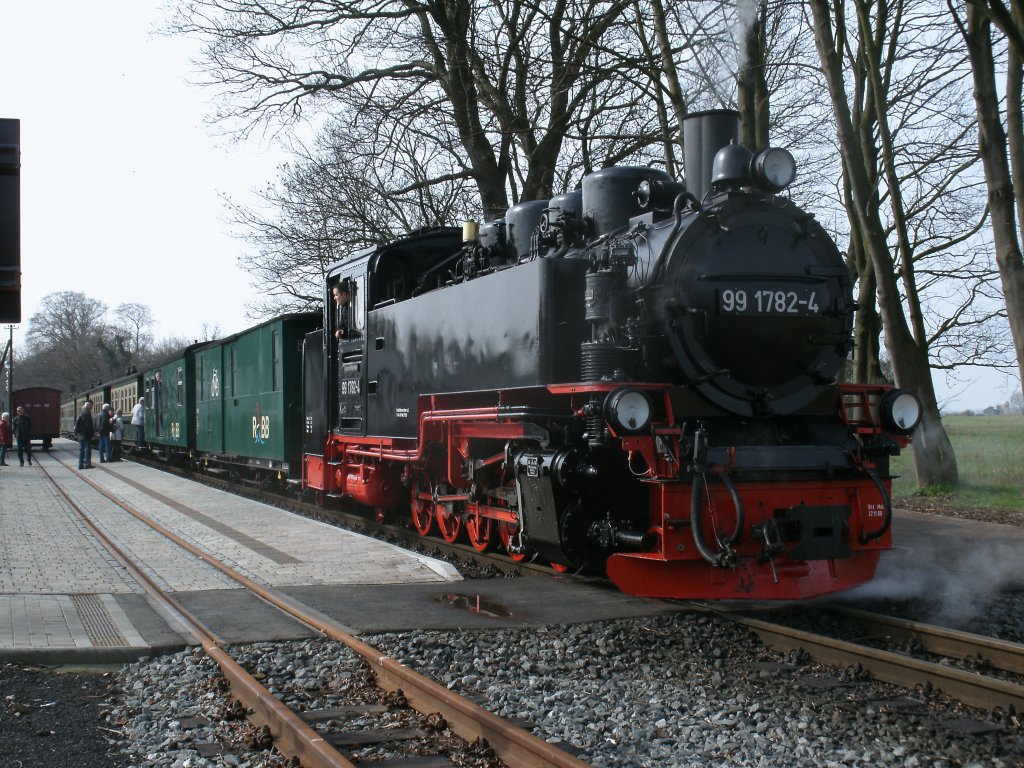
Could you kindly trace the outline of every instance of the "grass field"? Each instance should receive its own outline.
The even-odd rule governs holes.
[[[1024,416],[946,416],[943,421],[953,445],[959,469],[960,486],[952,489],[938,489],[934,491],[947,498],[949,502],[961,507],[980,507],[1024,511]],[[893,496],[897,499],[923,493],[916,486],[912,459],[909,449],[893,461],[893,473],[903,476],[894,482]]]

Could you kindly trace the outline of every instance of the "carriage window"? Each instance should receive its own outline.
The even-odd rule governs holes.
[[[280,381],[281,375],[281,331],[273,332],[272,345],[272,387],[273,391],[278,391],[281,387]]]
[[[205,375],[205,356],[200,356],[199,361],[200,366],[199,373],[199,391],[197,400],[202,403],[206,398]]]
[[[230,391],[233,398],[237,393],[236,388],[237,366],[237,348],[234,344],[231,348],[231,374]]]
[[[177,403],[179,406],[184,404],[183,391],[183,369],[179,367],[177,370]]]

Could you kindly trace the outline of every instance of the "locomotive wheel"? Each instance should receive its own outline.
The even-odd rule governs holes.
[[[441,533],[444,539],[449,543],[454,543],[458,538],[462,528],[462,522],[457,511],[456,511],[453,503],[448,502],[446,503],[439,503],[435,505],[436,512],[435,516]]]
[[[506,522],[498,522],[499,537],[504,548],[509,557],[515,562],[522,562],[527,560],[533,555],[528,549],[520,552],[513,552],[511,548],[511,544],[517,537],[518,527]]]
[[[434,515],[434,504],[428,493],[423,493],[420,488],[420,484],[417,480],[413,485],[411,495],[411,513],[413,524],[418,533],[423,536],[429,535],[433,527]]]
[[[465,520],[467,535],[471,544],[477,551],[485,552],[489,549],[493,537],[494,521],[490,518],[485,517],[478,514],[471,514]]]

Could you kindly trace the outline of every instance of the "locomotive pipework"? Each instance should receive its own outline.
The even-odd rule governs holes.
[[[707,465],[707,432],[703,424],[694,432],[693,469],[690,515],[690,523],[695,546],[700,554],[707,562],[716,567],[730,567],[736,564],[737,556],[734,546],[739,542],[743,529],[745,517],[743,505],[734,485],[726,472],[722,470],[719,476],[728,490],[733,503],[735,514],[735,524],[732,534],[728,536],[720,535],[717,542],[718,551],[712,551],[706,541],[703,529],[703,494],[708,482],[708,475],[713,469]]]

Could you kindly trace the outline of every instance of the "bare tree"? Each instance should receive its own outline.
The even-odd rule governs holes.
[[[766,73],[768,58],[768,4],[767,0],[745,0],[737,4],[742,30],[742,43],[739,47],[740,57],[738,65],[738,106],[743,118],[740,143],[754,149],[768,147],[770,118],[768,83]]]
[[[161,365],[172,359],[180,356],[188,346],[194,343],[184,337],[176,336],[171,336],[155,341],[149,352],[148,358],[140,369]]]
[[[79,292],[66,291],[47,295],[41,302],[39,310],[30,317],[26,343],[30,355],[43,352],[50,367],[49,376],[50,385],[63,390],[82,389],[108,377],[110,364],[101,347],[108,330],[105,320],[107,308],[103,302],[94,300]]]
[[[221,117],[242,119],[248,127],[269,120],[295,119],[307,105],[337,113],[343,104],[359,119],[347,121],[363,130],[373,129],[377,153],[386,157],[405,134],[412,132],[451,158],[453,167],[440,178],[474,180],[486,217],[498,216],[519,199],[542,199],[552,193],[564,143],[576,126],[587,126],[588,143],[570,150],[587,167],[596,145],[604,155],[623,157],[660,142],[657,122],[636,101],[637,57],[620,53],[633,47],[628,0],[542,0],[508,3],[503,0],[383,0],[342,0],[312,4],[295,0],[280,0],[259,4],[242,0],[188,0],[180,4],[173,30],[206,39],[204,66],[227,97]]]
[[[1024,108],[1022,100],[1024,77],[1024,3],[1014,0],[1009,10],[998,0],[968,0],[964,13],[959,4],[949,3],[949,9],[966,44],[972,67],[980,147],[987,188],[996,258],[1021,381],[1024,385],[1024,263],[1020,237],[1024,228]],[[992,37],[993,22],[1005,38],[1007,49],[1005,65],[1005,113],[1006,127],[1004,131],[997,75],[997,59]]]
[[[858,247],[863,249],[876,282],[878,305],[885,332],[885,340],[898,385],[915,393],[923,405],[923,418],[912,443],[918,480],[921,485],[955,484],[959,479],[953,449],[942,425],[929,366],[928,337],[918,289],[908,207],[902,187],[901,157],[897,154],[892,105],[895,85],[901,84],[896,65],[904,60],[908,17],[913,9],[906,2],[872,6],[858,0],[854,2],[856,45],[849,49],[843,1],[811,0],[815,40],[831,98],[839,141],[843,154],[843,172],[852,205],[853,221]],[[856,103],[872,116],[869,123],[856,123],[842,64],[844,50],[857,51],[852,55],[865,77],[856,93],[864,95]],[[888,211],[883,217],[883,203]]]
[[[44,297],[37,312],[32,315],[26,341],[29,345],[71,350],[78,349],[93,341],[105,331],[105,318],[108,308],[103,302],[89,298],[83,292],[65,291],[50,294]]]
[[[448,159],[429,156],[424,142],[412,132],[397,140],[395,153],[382,157],[375,151],[372,136],[359,136],[353,126],[336,122],[328,125],[311,149],[298,148],[296,160],[280,169],[279,179],[260,194],[265,205],[259,209],[231,205],[233,221],[254,250],[240,258],[240,266],[247,270],[261,290],[260,299],[248,308],[252,317],[266,317],[279,312],[311,310],[322,303],[324,277],[329,266],[349,253],[425,226],[455,225],[468,216],[475,218],[480,214],[474,187],[456,172],[445,179],[440,165]],[[421,183],[429,177],[435,180],[430,184]]]
[[[152,311],[148,306],[133,302],[118,305],[114,310],[115,318],[115,329],[127,339],[127,349],[132,358],[138,358],[153,343],[153,337],[150,331],[155,321]]]

